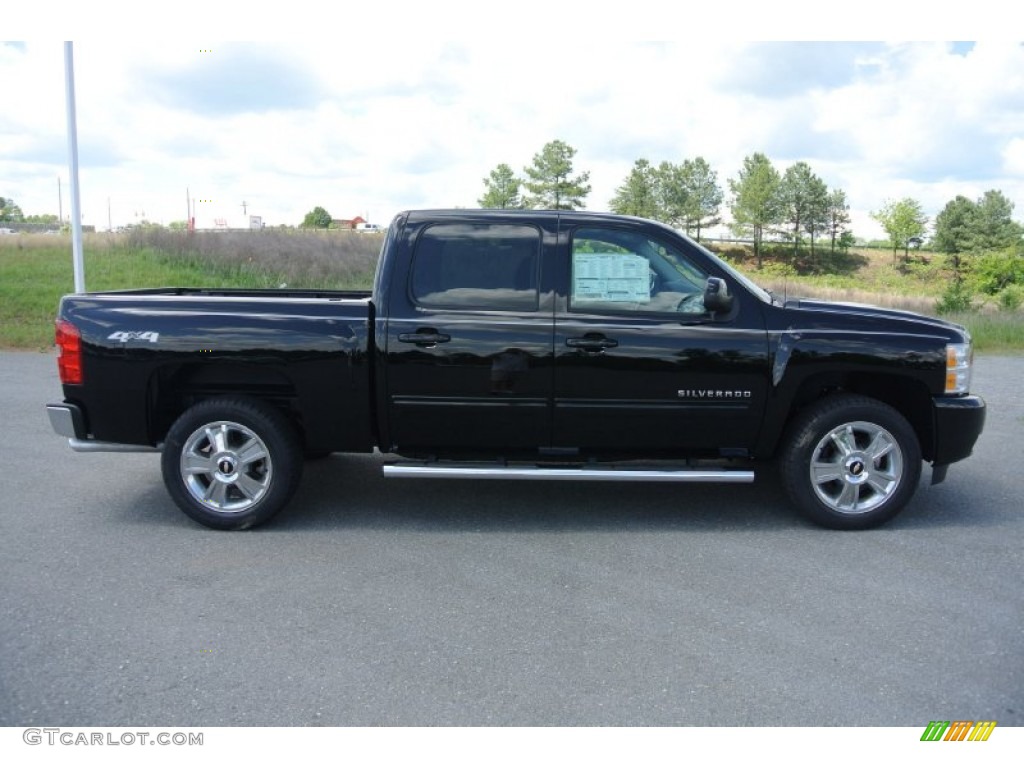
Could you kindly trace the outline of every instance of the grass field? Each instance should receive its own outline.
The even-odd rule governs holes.
[[[369,287],[382,237],[344,232],[313,233],[301,232],[219,233],[199,234],[190,239],[179,233],[157,231],[130,235],[92,235],[84,238],[85,286],[90,291],[171,286],[251,288],[294,287],[353,289]],[[53,325],[60,297],[73,291],[74,285],[70,238],[33,235],[0,237],[0,348],[47,348],[53,344]]]
[[[167,286],[261,288],[282,286],[302,288],[369,289],[382,237],[355,233],[264,230],[251,233],[198,233],[192,236],[160,229],[121,235],[89,234],[84,242],[86,287],[89,291]],[[896,268],[890,254],[876,250],[821,257],[818,264],[800,263],[784,257],[767,259],[759,270],[748,252],[740,248],[716,249],[761,285],[780,294],[865,303],[934,314],[935,302],[948,285],[939,259],[923,254],[908,268]],[[0,236],[0,348],[46,349],[52,346],[54,318],[61,295],[74,291],[70,239],[65,236]],[[973,312],[949,318],[968,327],[980,352],[1024,352],[1024,313],[999,311],[991,304]]]

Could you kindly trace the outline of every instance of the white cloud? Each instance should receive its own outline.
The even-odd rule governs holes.
[[[915,196],[934,216],[952,196],[1001,189],[1024,212],[1024,48],[1014,43],[984,43],[969,49],[945,44],[749,45],[707,35],[708,43],[624,43],[595,38],[556,55],[539,56],[531,46],[437,41],[413,45],[380,34],[291,43],[226,44],[180,41],[111,46],[88,41],[75,46],[83,209],[86,223],[106,227],[108,197],[114,224],[126,223],[144,210],[148,218],[164,222],[184,218],[186,189],[203,201],[200,211],[241,221],[242,203],[269,223],[298,223],[306,211],[321,204],[338,218],[361,214],[381,223],[406,207],[475,205],[487,173],[501,162],[521,171],[548,140],[562,139],[577,149],[576,170],[591,172],[590,208],[603,210],[637,158],[677,161],[701,155],[710,162],[724,188],[749,152],[764,151],[780,168],[803,159],[831,186],[846,189],[858,234],[873,236],[878,228],[866,215],[888,199]],[[68,208],[62,45],[0,46],[0,75],[9,105],[0,116],[0,194],[14,198],[27,213],[57,212],[57,176],[63,179],[65,215]]]
[[[1004,167],[1004,173],[1008,176],[1024,177],[1024,137],[1019,138],[1015,138],[1008,142],[1003,153]]]

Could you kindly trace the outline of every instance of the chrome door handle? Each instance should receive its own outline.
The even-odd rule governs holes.
[[[613,339],[609,339],[602,336],[585,336],[583,337],[571,337],[566,339],[567,346],[591,352],[599,352],[605,349],[613,348],[618,346],[618,342]]]
[[[439,343],[444,343],[450,341],[450,335],[441,333],[431,330],[423,330],[413,333],[403,333],[398,335],[398,341],[405,343],[411,343],[423,347],[432,347]]]

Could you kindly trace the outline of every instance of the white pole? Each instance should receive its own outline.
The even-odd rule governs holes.
[[[83,293],[85,289],[79,187],[78,178],[78,157],[73,65],[73,43],[66,41],[64,45],[65,61],[66,99],[71,195],[71,214],[74,279],[74,288],[76,293]]]

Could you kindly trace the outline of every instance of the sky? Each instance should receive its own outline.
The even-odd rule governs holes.
[[[425,16],[391,33],[388,16],[333,18],[332,33],[297,36],[294,18],[275,40],[273,20],[254,30],[262,39],[251,42],[219,42],[230,33],[254,31],[225,22],[182,26],[150,39],[140,33],[116,37],[95,23],[47,32],[73,38],[82,220],[100,230],[146,220],[164,223],[185,219],[190,195],[200,226],[221,219],[236,227],[258,214],[266,225],[297,224],[317,205],[339,220],[359,216],[384,226],[401,209],[477,206],[488,172],[505,162],[520,175],[546,143],[558,138],[575,148],[575,172],[590,172],[587,209],[604,211],[639,157],[656,163],[705,157],[726,192],[747,154],[763,152],[780,172],[802,160],[831,187],[845,190],[858,237],[883,236],[870,214],[889,200],[914,197],[932,219],[956,194],[973,198],[997,188],[1016,204],[1015,217],[1024,221],[1024,46],[1015,41],[885,43],[733,40],[733,35],[704,32],[656,42],[617,39],[614,25],[582,30],[571,39],[548,32],[529,45],[522,41],[531,19],[492,6],[488,36]],[[38,30],[19,28],[29,42],[0,44],[0,196],[13,198],[26,214],[70,212],[64,46],[60,40],[39,40]]]

